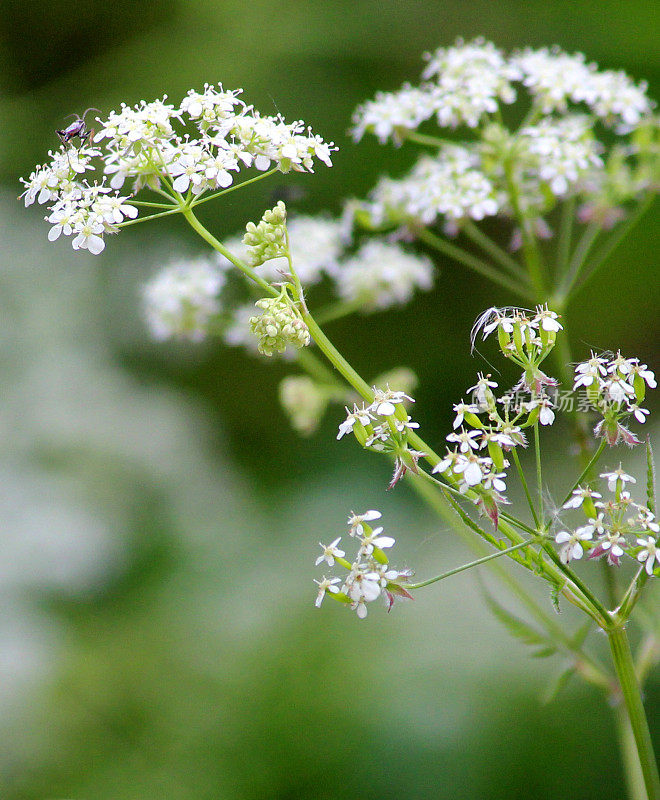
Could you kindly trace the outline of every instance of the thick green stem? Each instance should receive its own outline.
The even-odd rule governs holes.
[[[615,722],[618,741],[624,768],[624,774],[629,800],[648,800],[643,774],[637,751],[636,744],[629,718],[624,707],[620,704],[614,709],[615,715]]]
[[[635,666],[624,626],[616,626],[607,630],[612,656],[627,717],[629,721],[648,800],[660,800],[660,779],[647,720],[635,671]],[[630,775],[629,782],[634,782],[634,771]],[[626,762],[631,754],[624,751]],[[630,768],[628,762],[625,767]]]

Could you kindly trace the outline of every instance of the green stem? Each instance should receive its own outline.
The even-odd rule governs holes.
[[[546,293],[542,262],[536,239],[526,216],[521,207],[518,185],[514,171],[512,158],[508,158],[505,163],[505,172],[507,187],[513,210],[521,230],[522,242],[522,249],[530,280],[537,298],[545,298]]]
[[[570,251],[572,238],[576,201],[574,196],[562,203],[560,227],[557,254],[557,264],[556,283],[559,284],[566,274],[569,266],[570,258]]]
[[[193,208],[217,198],[218,197],[226,195],[238,189],[241,189],[251,184],[264,179],[279,171],[278,168],[274,168],[251,178],[240,182],[232,185],[232,186],[209,195],[206,195],[198,200],[193,200],[190,204]]]
[[[536,465],[538,510],[538,518],[543,520],[544,514],[543,487],[540,438],[539,424],[538,420],[534,425],[535,457]]]
[[[404,135],[405,136],[405,140],[419,144],[440,148],[447,146],[457,147],[457,142],[439,137],[429,135],[421,134],[415,131],[406,131]]]
[[[152,214],[145,217],[140,217],[130,220],[126,220],[116,226],[119,228],[123,228],[141,223],[147,222],[159,218],[181,213],[183,213],[182,209],[178,206],[170,210]]]
[[[567,271],[560,285],[557,297],[570,297],[574,285],[579,277],[588,255],[602,229],[601,223],[593,221],[587,226],[575,249]]]
[[[455,260],[482,276],[528,301],[532,299],[529,290],[522,285],[519,281],[515,281],[499,272],[496,268],[440,237],[423,227],[413,227],[415,235],[422,241],[450,258]]]
[[[511,274],[517,280],[523,279],[527,284],[529,279],[520,264],[501,248],[475,224],[470,220],[465,220],[462,225],[463,232],[476,244],[489,254],[492,259],[497,262]]]
[[[629,800],[648,800],[643,774],[631,725],[625,708],[620,704],[614,708],[615,718],[615,723],[624,770],[624,774]]]
[[[235,256],[220,242],[202,225],[194,214],[191,208],[184,205],[180,210],[185,218],[194,230],[218,252],[236,266],[248,277],[262,288],[268,294],[272,296],[278,296],[278,291],[262,278],[250,267]]]
[[[562,509],[565,504],[572,496],[574,491],[587,477],[600,458],[607,445],[606,439],[603,439],[597,450],[593,455],[588,464],[584,468],[578,479],[574,483],[564,499],[560,506]]]
[[[525,475],[521,465],[519,457],[517,452],[517,448],[513,447],[511,451],[512,456],[516,465],[520,480],[524,490],[528,504],[538,530],[540,527],[540,521],[530,494]]]
[[[647,720],[635,671],[634,663],[625,629],[620,625],[607,630],[608,639],[625,709],[630,723],[648,800],[660,800],[660,779]]]
[[[364,302],[361,298],[350,301],[341,301],[330,304],[316,311],[315,316],[319,325],[323,325],[330,322],[340,319],[364,308]]]
[[[512,546],[495,552],[481,558],[458,567],[434,577],[418,583],[406,585],[406,588],[412,590],[422,588],[477,566],[487,563],[492,560],[499,557],[513,552],[528,546],[535,542],[528,540]]]

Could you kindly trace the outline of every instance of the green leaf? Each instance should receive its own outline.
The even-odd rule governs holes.
[[[560,589],[559,585],[555,584],[551,587],[551,601],[554,608],[557,614],[561,614],[560,601]]]
[[[563,668],[555,677],[551,679],[542,695],[541,702],[546,705],[553,701],[561,692],[565,687],[571,678],[576,672],[575,666],[571,664]]]
[[[486,592],[485,597],[487,604],[494,615],[505,627],[513,637],[518,639],[527,645],[536,649],[532,656],[539,658],[547,657],[557,652],[557,647],[552,640],[507,610]]]

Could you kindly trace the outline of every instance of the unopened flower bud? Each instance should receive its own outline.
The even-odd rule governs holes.
[[[249,259],[251,266],[258,266],[271,259],[287,256],[288,248],[286,230],[286,208],[284,202],[280,201],[274,208],[265,212],[260,222],[256,226],[252,221],[247,224],[243,242],[248,247]]]
[[[255,305],[263,310],[262,316],[255,316],[250,319],[250,326],[252,331],[259,339],[258,349],[263,355],[271,356],[276,352],[281,353],[285,352],[287,345],[299,348],[309,345],[311,338],[306,324],[288,300],[282,295],[276,298],[265,298],[256,302]]]

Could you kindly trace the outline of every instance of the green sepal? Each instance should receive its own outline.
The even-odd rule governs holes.
[[[535,424],[538,420],[540,416],[541,407],[537,404],[530,412],[526,421],[522,427],[528,427]]]
[[[510,354],[508,352],[508,347],[511,342],[511,335],[505,331],[503,329],[501,325],[498,325],[498,340],[500,348],[502,352],[505,357],[510,357]]]
[[[638,405],[644,401],[646,393],[646,385],[644,380],[639,374],[635,374],[633,381],[633,386],[635,393],[636,398]]]
[[[351,604],[353,601],[343,592],[339,592],[333,593],[326,590],[326,595],[339,602],[345,604]]]
[[[495,442],[489,440],[487,446],[489,454],[496,468],[497,472],[502,472],[504,469],[504,455],[501,446]]]

